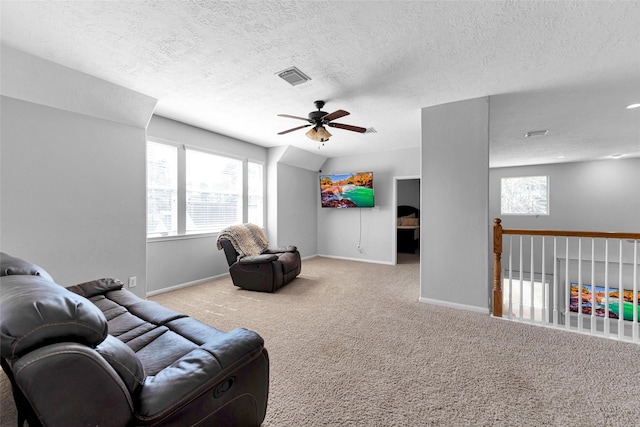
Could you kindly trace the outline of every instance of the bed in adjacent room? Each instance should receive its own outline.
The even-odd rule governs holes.
[[[399,205],[397,208],[397,252],[415,253],[419,246],[420,230],[420,210],[412,206],[404,205]]]

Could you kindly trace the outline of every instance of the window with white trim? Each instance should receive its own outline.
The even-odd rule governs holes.
[[[217,232],[230,225],[251,222],[263,228],[264,220],[264,168],[262,163],[221,155],[204,150],[168,142],[147,141],[147,238]]]
[[[243,223],[242,179],[243,161],[196,150],[186,149],[186,233],[202,233],[219,231],[230,225]]]
[[[177,179],[178,175],[177,170],[178,159],[176,146],[161,144],[149,141],[147,145],[147,236],[176,235],[178,228],[178,205],[177,201],[178,191]]]
[[[248,195],[248,222],[263,227],[264,219],[264,169],[262,164],[253,162],[248,162],[248,180],[247,178],[248,187],[247,191]]]
[[[530,176],[526,177],[510,177],[501,179],[501,214],[506,215],[549,215],[549,180],[548,176]]]

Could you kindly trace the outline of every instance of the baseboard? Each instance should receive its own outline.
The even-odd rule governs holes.
[[[488,308],[455,303],[447,301],[437,300],[420,297],[418,301],[425,303],[440,306],[457,309],[476,312],[484,314],[489,314],[490,312]]]
[[[168,292],[183,288],[192,286],[220,278],[222,277],[229,276],[229,272],[222,274],[205,278],[168,287],[158,290],[151,291],[146,294],[147,298],[148,297]],[[302,258],[302,260],[307,260],[321,255],[315,254],[313,255]]]
[[[201,279],[176,285],[158,290],[147,292],[146,296],[148,297],[172,291],[179,289],[196,285],[203,283],[223,277],[230,275],[228,273],[218,275],[209,277]]]
[[[316,256],[318,256],[328,258],[352,261],[371,263],[389,265],[395,265],[394,263],[388,262],[375,260],[356,258],[344,257],[328,255],[322,254],[320,254]]]

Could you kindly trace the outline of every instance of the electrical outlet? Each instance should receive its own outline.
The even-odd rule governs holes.
[[[137,279],[134,275],[134,277],[130,277],[128,281],[128,286],[129,288],[136,287],[137,283]]]

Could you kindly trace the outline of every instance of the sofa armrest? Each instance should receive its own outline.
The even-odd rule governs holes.
[[[160,371],[154,376],[148,376],[138,395],[137,418],[144,422],[153,421],[158,422],[181,411],[189,411],[185,408],[203,397],[207,399],[219,399],[222,393],[237,392],[233,386],[233,379],[230,385],[226,382],[234,375],[235,371],[264,352],[264,341],[257,333],[239,327],[217,340],[206,343],[188,353],[172,364]],[[248,379],[258,385],[261,379]]]
[[[16,360],[11,367],[16,384],[24,394],[41,422],[46,425],[57,426],[97,426],[114,427],[130,425],[134,414],[132,398],[125,385],[111,365],[93,349],[81,344],[69,342],[62,342],[39,348]]]
[[[237,262],[242,265],[257,264],[262,264],[271,262],[277,260],[278,256],[274,254],[267,254],[265,253],[260,255],[254,256],[247,256],[240,258]]]

